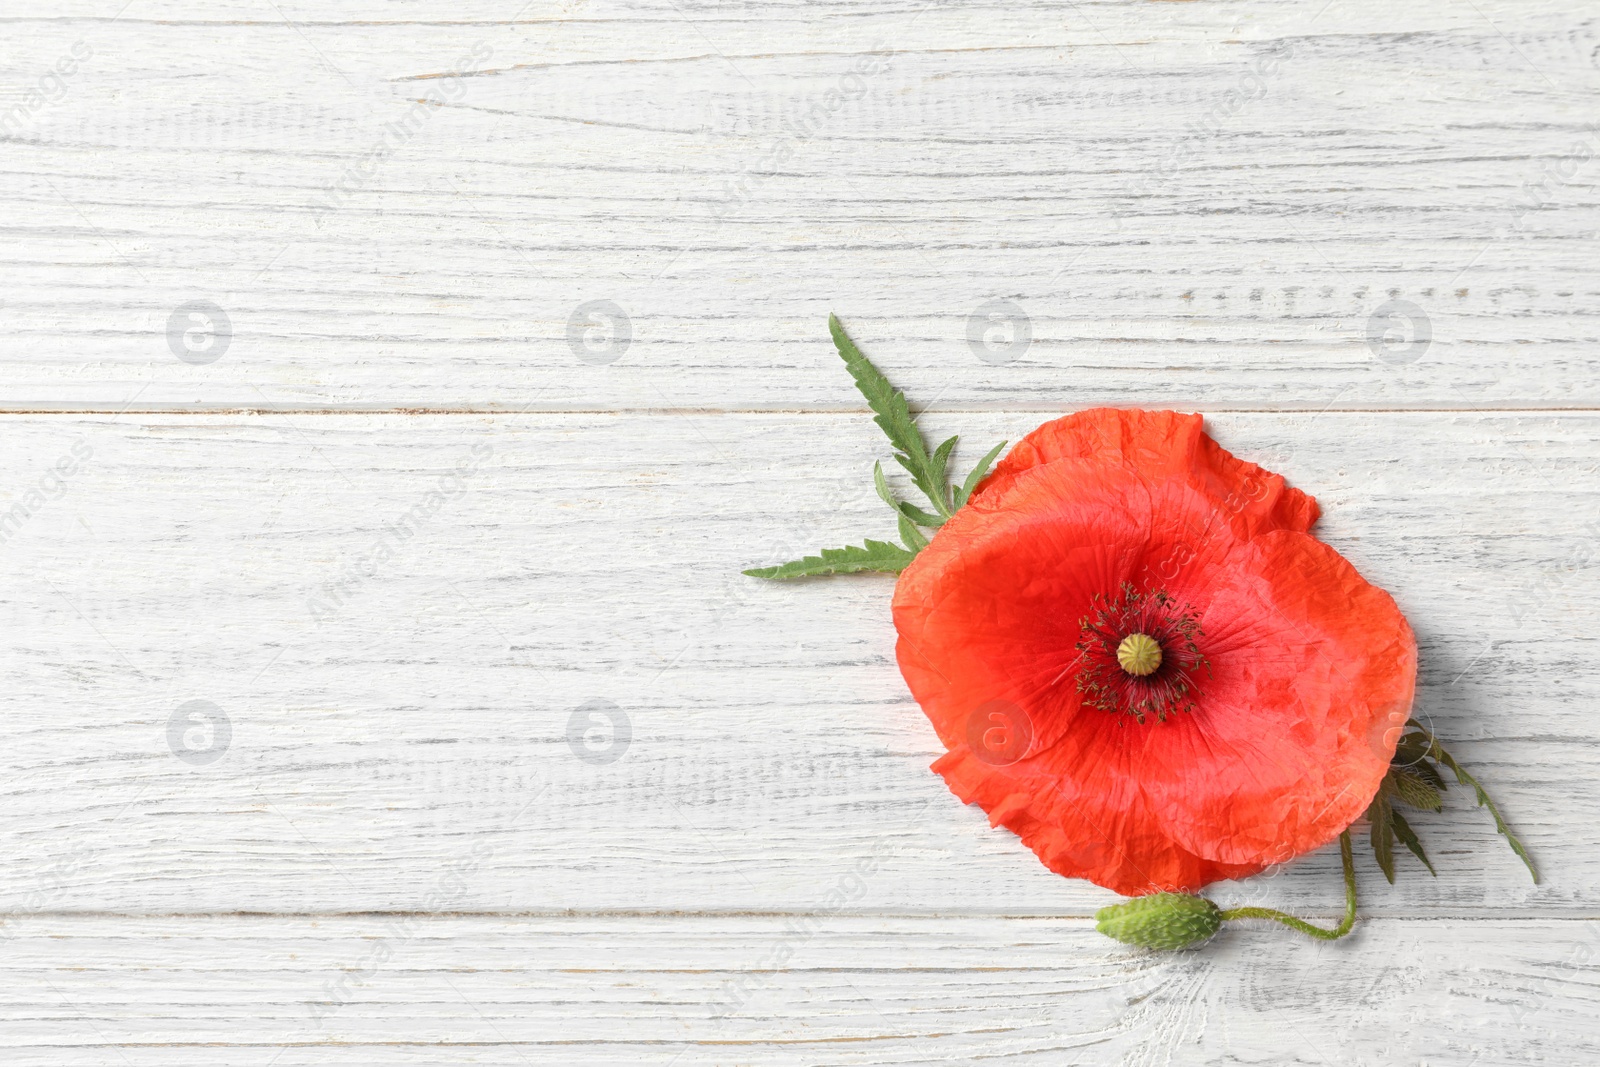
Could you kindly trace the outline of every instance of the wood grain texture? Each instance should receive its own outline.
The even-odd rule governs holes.
[[[1590,1064],[1600,1052],[1593,959],[1600,940],[1599,512],[1597,315],[1600,20],[1583,0],[1247,0],[931,3],[920,0],[347,0],[331,8],[295,0],[10,0],[0,12],[0,540],[1,684],[0,1057],[7,1065],[728,1064]],[[1401,601],[1423,650],[1418,710],[1490,784],[1546,874],[1537,888],[1458,791],[1444,815],[1416,820],[1441,873],[1433,880],[1406,857],[1392,889],[1361,853],[1364,922],[1350,940],[1319,946],[1282,931],[1232,929],[1203,952],[1144,957],[1094,934],[1089,916],[1110,894],[1056,877],[930,774],[937,744],[893,666],[887,578],[763,585],[737,570],[892,530],[867,478],[883,448],[825,337],[832,310],[969,460],[1056,412],[1106,403],[1203,410],[1220,441],[1320,497],[1323,536]],[[1338,902],[1337,860],[1322,853],[1214,895],[1327,917]],[[186,316],[195,300],[221,308],[225,332]],[[624,735],[583,729],[611,713],[627,717]]]
[[[1597,1056],[1594,922],[1551,920],[1373,920],[1337,946],[1232,926],[1202,951],[1151,956],[1113,944],[1082,920],[860,918],[842,913],[803,924],[780,918],[581,919],[460,917],[198,917],[161,921],[108,917],[42,920],[4,942],[0,975],[10,993],[0,1008],[0,1050],[18,1066],[113,1063],[170,1067],[219,1064],[452,1064],[867,1065],[946,1063],[1309,1065],[1584,1063]]]
[[[0,901],[22,908],[50,869],[72,867],[51,907],[142,912],[416,910],[443,865],[482,845],[492,850],[449,911],[805,911],[864,854],[891,847],[895,874],[874,887],[874,904],[892,913],[1086,915],[1110,896],[1050,874],[1011,837],[953,799],[927,767],[941,750],[894,666],[887,577],[765,584],[738,571],[894,529],[870,486],[870,458],[886,453],[868,419],[840,414],[529,415],[516,416],[9,417],[11,482],[25,484],[75,444],[93,455],[7,545],[6,631],[20,636],[4,684],[21,713],[5,722],[13,768],[0,821],[9,847],[30,862],[0,872]],[[1373,914],[1588,914],[1600,888],[1597,794],[1563,784],[1595,777],[1597,683],[1596,494],[1592,414],[1240,414],[1210,419],[1223,444],[1289,475],[1324,503],[1323,535],[1398,599],[1420,636],[1423,669],[1417,711],[1486,774],[1535,853],[1551,857],[1538,889],[1462,797],[1447,817],[1420,819],[1444,869],[1437,881],[1406,862],[1400,886],[1371,895]],[[1325,855],[1224,892],[1321,908],[1338,899],[1337,858]],[[182,704],[212,700],[232,723],[225,758],[201,767],[174,758],[167,726]],[[592,699],[612,700],[629,718],[631,737],[615,763],[590,765],[569,744],[570,717]],[[960,462],[1031,427],[1033,415],[967,415],[932,418],[929,431],[967,433]],[[458,485],[423,519],[417,511],[459,467]]]
[[[1597,23],[1583,0],[1444,2],[995,4],[535,3],[351,5],[336,17],[297,5],[163,4],[158,11],[14,5],[0,49],[0,81],[19,87],[5,136],[3,405],[9,408],[422,407],[502,409],[851,408],[859,402],[832,365],[821,323],[835,310],[920,402],[1011,410],[1106,402],[1285,409],[1593,406],[1600,398],[1595,316]],[[166,333],[174,311],[197,298],[220,305],[232,325],[226,353],[205,366],[175,359]],[[1024,325],[971,317],[996,298],[1020,308]],[[622,309],[631,342],[613,341],[620,319],[576,312],[597,300]],[[568,337],[617,355],[603,367],[582,362]],[[1409,318],[1375,314],[1397,298],[1416,308]]]

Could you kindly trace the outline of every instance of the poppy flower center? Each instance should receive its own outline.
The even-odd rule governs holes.
[[[1154,638],[1142,633],[1134,633],[1123,639],[1117,647],[1117,659],[1122,669],[1131,675],[1145,677],[1155,672],[1160,666],[1162,659],[1161,645]]]
[[[1195,706],[1197,672],[1209,664],[1199,650],[1198,639],[1203,636],[1196,616],[1163,591],[1141,593],[1125,582],[1115,597],[1095,596],[1091,613],[1080,620],[1079,658],[1076,685],[1086,704],[1114,713],[1127,714],[1141,724],[1151,715],[1158,721]]]

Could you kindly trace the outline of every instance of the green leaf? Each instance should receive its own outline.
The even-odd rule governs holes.
[[[933,515],[918,508],[908,502],[899,502],[897,509],[903,516],[923,527],[935,529],[941,526],[945,520],[938,516]]]
[[[878,495],[896,511],[902,539],[914,554],[929,542],[915,529],[915,525],[936,529],[943,524],[944,519],[930,514],[895,498],[882,471],[881,463],[874,463],[874,485]]]
[[[1391,766],[1386,776],[1386,782],[1398,799],[1416,809],[1437,812],[1442,810],[1443,800],[1439,790],[1417,769],[1428,764],[1423,763],[1413,767]]]
[[[1391,809],[1390,814],[1395,834],[1406,847],[1426,866],[1430,873],[1437,877],[1437,873],[1426,855],[1418,838],[1402,815],[1397,811]]]
[[[1448,790],[1448,784],[1439,772],[1436,766],[1428,758],[1423,758],[1414,763],[1403,765],[1402,769],[1408,773],[1418,776],[1429,785],[1442,794]]]
[[[745,575],[775,579],[868,571],[900,573],[929,541],[918,528],[937,529],[963,505],[1005,444],[998,445],[988,453],[959,489],[950,483],[949,462],[960,438],[952,435],[930,454],[905,398],[853,343],[836,316],[829,315],[829,329],[839,354],[874,415],[874,420],[893,444],[893,458],[907,471],[916,487],[926,495],[935,512],[929,512],[896,498],[879,463],[873,465],[874,488],[880,498],[896,512],[897,526],[904,546],[867,539],[865,546],[834,549],[778,566],[744,570]]]
[[[914,552],[895,544],[867,539],[864,546],[851,546],[840,549],[824,549],[820,554],[772,567],[747,569],[742,573],[754,577],[780,580],[820,575],[868,572],[900,573],[914,558]]]
[[[946,498],[949,490],[948,460],[958,440],[958,436],[952,436],[937,447],[932,458],[930,481],[940,490],[939,510],[947,516],[954,512]]]
[[[1431,737],[1424,732],[1411,731],[1405,734],[1397,744],[1396,753],[1391,763],[1409,766],[1417,765],[1429,758]],[[1415,725],[1413,719],[1408,725]]]
[[[899,502],[894,496],[882,471],[881,462],[874,462],[874,487],[880,498],[899,514]]]
[[[1418,837],[1405,818],[1394,806],[1393,801],[1397,799],[1426,810],[1439,810],[1442,804],[1436,791],[1418,777],[1412,777],[1410,767],[1391,766],[1365,814],[1371,823],[1371,844],[1379,866],[1391,884],[1395,883],[1394,842],[1397,838],[1436,876],[1436,871],[1428,858]]]
[[[955,503],[958,508],[964,506],[978,484],[982,479],[995,459],[1008,442],[1003,441],[987,453],[978,464],[969,474],[964,483],[957,492]]]
[[[941,443],[931,454],[904,397],[860,350],[846,332],[836,316],[830,315],[829,326],[835,345],[879,425],[895,448],[894,456],[927,498],[940,518],[947,519],[964,503],[1005,444],[996,446],[969,476],[961,489],[953,488],[949,478],[949,461],[959,439],[954,436]],[[913,520],[924,526],[935,527],[941,524],[912,515]]]
[[[938,498],[938,489],[931,477],[931,461],[923,438],[910,413],[906,399],[864,355],[849,337],[836,316],[829,315],[829,329],[837,349],[861,393],[875,415],[874,419],[895,447],[904,457],[901,461],[912,475],[918,486],[935,502]]]
[[[1394,828],[1392,810],[1386,790],[1381,786],[1369,806],[1367,816],[1371,824],[1370,838],[1375,859],[1391,885],[1395,882],[1393,854]]]
[[[912,521],[901,515],[898,519],[898,528],[903,542],[914,554],[927,546],[929,542],[921,533]]]
[[[1475,793],[1478,805],[1487,808],[1492,816],[1498,832],[1506,838],[1509,845],[1526,866],[1535,884],[1539,882],[1538,872],[1521,841],[1513,834],[1496,806],[1478,781],[1460,765],[1442,746],[1434,736],[1412,720],[1411,725],[1427,737],[1429,744],[1428,756],[1451,769],[1460,784],[1472,787]]]
[[[928,495],[926,487],[924,486],[925,474],[917,468],[915,464],[902,453],[894,452],[893,457],[912,477],[914,483]]]

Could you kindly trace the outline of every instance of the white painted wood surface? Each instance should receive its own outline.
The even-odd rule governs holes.
[[[315,1064],[736,1063],[833,1064],[1030,1062],[1268,1064],[1590,1062],[1600,1053],[1592,1022],[1600,1003],[1592,980],[1593,939],[1580,940],[1589,922],[1556,920],[1372,921],[1345,943],[1326,945],[1260,932],[1237,933],[1200,953],[1136,955],[1096,934],[1087,920],[837,917],[807,925],[795,916],[611,918],[197,916],[174,919],[99,917],[41,923],[9,941],[0,972],[9,987],[0,1046],[16,1065],[115,1062],[166,1067],[241,1063]],[[102,1013],[67,1036],[62,1024],[90,1005]]]
[[[1600,1051],[1593,958],[1600,945],[1600,675],[1596,131],[1600,20],[1577,0],[1023,3],[515,2],[288,4],[12,0],[1,11],[0,553],[6,760],[0,816],[0,1044],[6,1064],[186,1064],[1591,1063]],[[1324,536],[1400,599],[1422,643],[1420,711],[1485,776],[1545,872],[1536,888],[1459,792],[1444,816],[1418,818],[1441,877],[1403,858],[1395,888],[1362,855],[1365,924],[1351,940],[1319,946],[1273,930],[1234,930],[1203,952],[1151,958],[1106,942],[1088,918],[1110,895],[1054,876],[927,771],[937,745],[893,666],[887,578],[766,586],[737,569],[892,530],[867,478],[883,449],[825,338],[830,309],[970,458],[1057,412],[1105,402],[1204,410],[1218,440],[1320,497]],[[1215,895],[1328,916],[1338,903],[1337,859],[1323,853]],[[574,752],[572,716],[597,700],[627,715],[628,739],[599,764]],[[223,309],[232,335],[195,353],[168,320],[196,299]],[[171,730],[175,711],[198,699],[227,716],[227,743],[205,719]],[[573,320],[592,301],[612,301],[630,321],[625,349],[602,318]],[[1026,319],[970,323],[997,298]]]
[[[1600,136],[1592,132],[1600,30],[1583,0],[1392,3],[1385,0],[997,4],[529,3],[511,26],[519,0],[343,5],[335,18],[312,4],[132,2],[120,19],[66,17],[74,5],[11,2],[0,76],[20,94],[80,42],[91,54],[58,93],[6,127],[5,366],[8,406],[612,408],[858,406],[817,333],[828,310],[849,317],[877,357],[923,402],[1010,409],[1127,401],[1221,408],[1563,406],[1600,400],[1592,267]],[[200,367],[173,359],[164,334],[172,310],[196,298],[222,306],[235,334],[225,358]],[[969,315],[993,298],[1011,299],[1029,315],[1034,344],[1003,368],[978,362],[966,342]],[[612,366],[581,365],[566,342],[575,309],[601,299],[626,312],[633,341]],[[1367,345],[1371,316],[1392,297],[1411,301],[1427,316],[1432,343],[1415,363],[1382,362]]]

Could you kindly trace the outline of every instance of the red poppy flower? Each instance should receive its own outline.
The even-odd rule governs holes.
[[[1047,423],[1014,447],[900,576],[894,598],[898,661],[908,685],[949,751],[932,765],[956,795],[1019,835],[1050,869],[1127,894],[1194,890],[1213,881],[1248,875],[1331,842],[1365,811],[1386,772],[1412,705],[1417,660],[1414,636],[1392,598],[1308,532],[1320,512],[1314,500],[1272,473],[1232,456],[1203,433],[1200,415],[1097,409]]]

